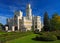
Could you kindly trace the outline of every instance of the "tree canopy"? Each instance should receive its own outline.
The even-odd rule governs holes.
[[[51,21],[52,29],[55,30],[60,30],[60,16],[57,14],[53,14],[52,19],[51,17]]]

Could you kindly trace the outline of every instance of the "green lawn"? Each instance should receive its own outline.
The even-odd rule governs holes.
[[[13,40],[5,42],[8,43],[60,43],[60,40],[50,42],[38,41],[32,40],[32,38],[36,36],[35,34],[31,34],[31,35],[26,36]]]

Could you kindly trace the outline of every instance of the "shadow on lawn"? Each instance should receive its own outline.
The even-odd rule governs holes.
[[[43,40],[36,38],[32,38],[32,40],[37,41],[49,42],[54,42],[52,41]]]

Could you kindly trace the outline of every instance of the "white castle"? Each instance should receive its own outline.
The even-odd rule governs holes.
[[[39,16],[33,16],[32,13],[31,5],[29,3],[26,8],[26,16],[23,16],[23,12],[21,11],[15,11],[14,16],[13,18],[9,18],[7,19],[7,23],[8,27],[6,27],[6,31],[10,31],[8,30],[13,31],[30,31],[34,30],[34,32],[37,28],[40,32],[41,31],[42,25],[41,21],[41,17]]]

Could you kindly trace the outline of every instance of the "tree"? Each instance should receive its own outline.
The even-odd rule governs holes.
[[[0,30],[2,28],[3,24],[1,22],[0,25]]]
[[[47,11],[46,13],[45,11],[44,18],[44,22],[43,20],[44,24],[44,28],[43,26],[44,30],[45,31],[50,31],[51,26],[50,21],[48,15]]]
[[[0,22],[0,26],[3,26],[2,22],[1,24]]]
[[[60,15],[59,17],[58,13],[54,13],[51,19],[52,29],[52,30],[56,31],[54,30],[60,30]]]

